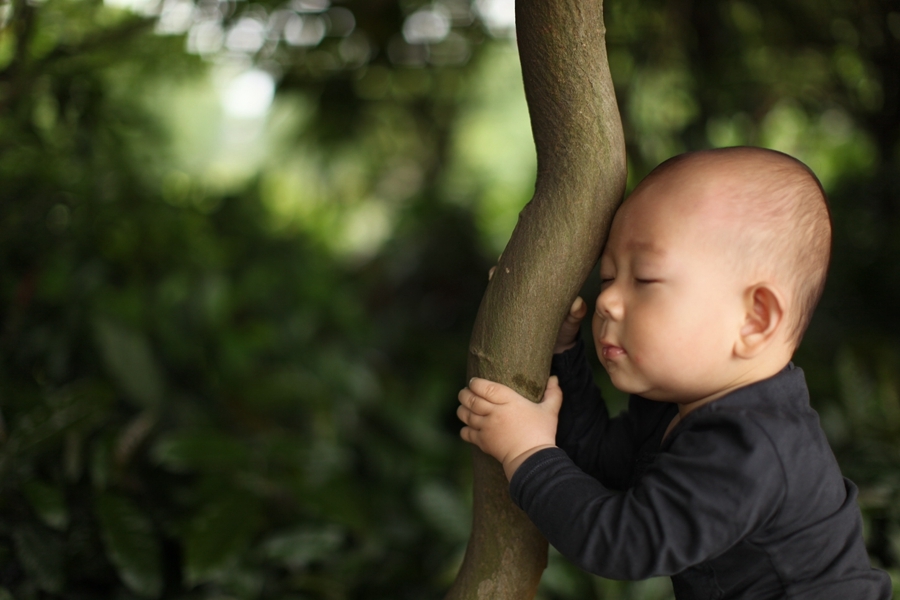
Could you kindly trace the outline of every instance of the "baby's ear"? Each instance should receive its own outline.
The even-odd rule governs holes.
[[[785,317],[785,299],[778,289],[766,283],[754,285],[746,290],[744,296],[744,322],[740,330],[740,334],[735,346],[735,354],[740,357],[749,359],[758,355],[770,346],[786,326]]]

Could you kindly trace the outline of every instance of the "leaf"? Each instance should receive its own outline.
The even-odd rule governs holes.
[[[149,343],[141,333],[104,318],[97,318],[94,322],[95,340],[98,346],[106,368],[131,401],[139,407],[150,408],[158,407],[163,398],[164,386],[162,374],[152,354]]]
[[[35,512],[46,525],[57,530],[63,530],[67,528],[69,521],[68,509],[62,493],[58,488],[38,481],[32,481],[22,484],[22,490]]]
[[[123,583],[133,592],[144,597],[158,597],[162,590],[161,548],[150,519],[127,498],[116,494],[106,493],[97,496],[95,500],[95,511],[100,525],[101,533],[108,557],[116,568]]]
[[[248,449],[239,441],[215,431],[194,431],[170,435],[162,439],[153,447],[152,454],[157,463],[174,471],[205,470],[225,470],[230,471],[246,467],[248,463]]]
[[[277,561],[291,569],[299,569],[314,561],[322,559],[335,552],[342,544],[344,536],[340,529],[336,527],[322,527],[318,528],[302,528],[270,537],[262,545],[263,552],[269,559]]]
[[[212,579],[220,572],[234,562],[247,547],[260,519],[260,507],[256,500],[244,494],[233,494],[219,499],[205,506],[190,524],[184,542],[184,572],[190,586]]]
[[[7,442],[0,447],[0,473],[26,455],[37,452],[56,442],[63,433],[78,428],[87,428],[105,418],[111,403],[110,393],[101,385],[96,385],[91,382],[69,386],[53,394],[43,403],[31,409],[17,419],[13,425]]]
[[[48,531],[34,526],[28,523],[22,523],[17,526],[13,533],[16,555],[22,567],[34,583],[40,588],[48,592],[57,593],[62,591],[64,583],[64,577],[62,555],[62,543]]]

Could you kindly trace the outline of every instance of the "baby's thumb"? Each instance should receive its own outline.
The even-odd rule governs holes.
[[[555,376],[551,376],[548,381],[541,403],[546,409],[551,410],[554,414],[559,412],[563,399],[563,394],[558,382],[558,378]]]
[[[580,321],[582,319],[583,319],[587,312],[587,306],[584,300],[579,296],[574,300],[570,310],[570,316]]]

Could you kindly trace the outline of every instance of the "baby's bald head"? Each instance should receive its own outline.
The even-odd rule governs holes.
[[[777,151],[748,147],[734,147],[682,154],[659,165],[640,185],[657,187],[664,192],[668,182],[700,178],[707,193],[699,194],[688,210],[697,211],[700,218],[709,218],[711,227],[720,228],[719,237],[735,259],[735,268],[746,269],[748,276],[768,278],[779,285],[788,296],[788,312],[789,338],[797,347],[823,291],[830,256],[831,240],[831,223],[824,192],[816,176],[802,162]]]

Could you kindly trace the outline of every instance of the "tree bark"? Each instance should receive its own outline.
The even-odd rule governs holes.
[[[485,293],[475,323],[469,349],[468,374],[504,383],[534,401],[540,400],[547,381],[553,345],[561,322],[602,250],[614,211],[623,197],[626,175],[625,145],[607,59],[601,0],[516,0],[518,45],[538,164],[534,196],[524,209]],[[513,505],[508,494],[508,484],[499,463],[476,448],[473,455],[474,484],[473,527],[465,559],[446,599],[519,600],[533,598],[547,560],[547,543],[521,510]]]

